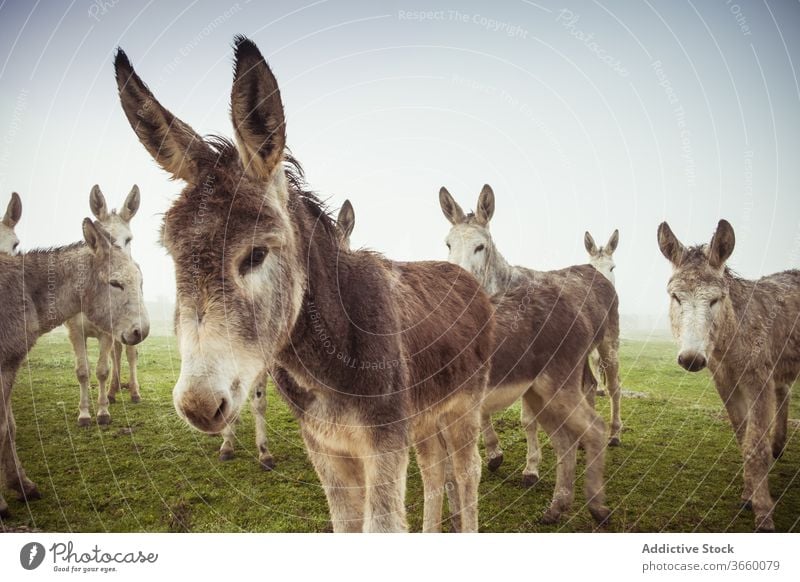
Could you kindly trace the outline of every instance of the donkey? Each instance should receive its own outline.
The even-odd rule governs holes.
[[[89,367],[87,349],[87,338],[96,338],[99,342],[99,354],[96,372],[99,385],[99,395],[105,394],[109,372],[108,357],[113,353],[111,386],[105,398],[98,397],[97,424],[106,425],[111,422],[108,404],[116,401],[116,394],[121,388],[121,353],[124,345],[91,321],[82,313],[68,320],[65,324],[75,357],[75,369],[81,393],[78,422],[78,426],[88,426],[92,423],[89,408]],[[90,208],[100,225],[110,234],[114,244],[129,255],[132,236],[130,221],[137,212],[140,204],[140,192],[138,186],[134,185],[124,202],[121,210],[108,210],[105,199],[98,185],[94,185],[90,193]],[[128,344],[125,348],[129,367],[130,379],[129,386],[132,402],[137,404],[141,400],[137,375],[137,348]]]
[[[22,208],[21,199],[17,193],[13,192],[0,226],[0,253],[11,255],[17,254],[19,240],[15,232],[15,227],[21,218]]]
[[[579,442],[585,447],[587,462],[586,492],[590,513],[602,525],[609,517],[610,511],[604,504],[603,466],[604,462],[604,424],[584,395],[589,351],[598,348],[612,385],[617,383],[618,302],[613,286],[590,265],[581,265],[558,271],[540,272],[509,265],[495,246],[488,227],[495,210],[494,192],[486,184],[479,195],[477,211],[466,215],[445,187],[440,190],[440,206],[452,227],[446,238],[450,261],[463,267],[473,274],[491,296],[495,312],[496,334],[489,384],[482,408],[482,426],[490,470],[497,470],[503,459],[498,437],[492,426],[491,414],[505,409],[522,396],[522,423],[527,436],[528,454],[522,482],[530,486],[538,482],[541,453],[536,433],[538,421],[550,437],[558,457],[557,482],[553,499],[542,521],[556,523],[573,501],[577,450]],[[610,444],[619,444],[618,409]]]
[[[255,423],[256,445],[259,452],[259,463],[263,470],[271,471],[275,466],[275,462],[268,448],[266,428],[266,411],[267,405],[266,396],[268,372],[264,370],[262,378],[257,379],[251,398],[251,405]],[[355,220],[353,207],[349,200],[345,200],[337,218],[336,225],[342,250],[349,250],[349,239],[353,229]],[[222,461],[232,460],[234,456],[235,423],[231,423],[222,431],[223,441],[218,458]]]
[[[249,391],[265,368],[271,371],[278,390],[297,416],[306,448],[326,494],[334,531],[406,531],[404,502],[409,444],[415,445],[425,487],[424,530],[435,531],[441,527],[445,461],[453,463],[457,489],[464,500],[460,515],[464,531],[478,531],[477,494],[481,463],[478,452],[479,408],[488,376],[492,331],[491,304],[473,277],[455,265],[437,262],[393,264],[375,252],[345,250],[333,221],[315,195],[307,190],[297,162],[284,163],[286,141],[284,112],[277,81],[254,42],[236,36],[231,112],[238,147],[221,138],[204,139],[160,104],[134,71],[121,49],[114,60],[122,107],[141,143],[165,170],[189,184],[163,217],[162,242],[175,263],[181,372],[172,394],[177,413],[192,426],[207,433],[218,433],[237,418]]]
[[[149,321],[141,293],[142,278],[138,267],[129,256],[115,245],[111,236],[103,227],[87,218],[83,222],[83,234],[85,242],[51,249],[35,250],[14,256],[0,255],[0,293],[4,299],[2,333],[0,337],[0,386],[2,393],[0,400],[0,466],[7,485],[19,493],[22,500],[32,500],[41,497],[37,487],[27,476],[17,455],[15,443],[16,427],[11,407],[11,392],[18,369],[38,338],[81,312],[93,323],[127,345],[139,344],[149,333]],[[8,505],[0,494],[0,516],[8,517]],[[106,405],[105,394],[101,394],[101,403]]]
[[[615,278],[614,271],[616,266],[613,257],[619,241],[619,230],[615,229],[605,246],[598,247],[590,233],[586,231],[584,237],[584,243],[586,250],[590,257],[589,264],[594,267],[615,286]],[[589,360],[592,368],[598,372],[599,380],[605,385],[607,384],[604,371],[600,365],[600,357],[596,349],[591,354]],[[604,395],[604,391],[598,383],[595,387],[597,395]]]
[[[737,277],[726,264],[734,249],[735,237],[733,227],[725,220],[720,220],[709,244],[685,248],[665,221],[658,228],[658,247],[674,268],[666,288],[670,296],[670,318],[673,335],[679,343],[678,364],[688,371],[696,372],[708,367],[733,427],[744,461],[743,507],[754,510],[757,531],[774,531],[773,501],[769,491],[768,477],[773,458],[780,458],[786,443],[790,390],[800,371],[800,270],[789,270],[752,281]]]

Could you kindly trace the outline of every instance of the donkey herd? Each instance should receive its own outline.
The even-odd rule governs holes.
[[[283,106],[277,81],[254,42],[237,36],[231,108],[236,143],[217,137],[203,138],[158,102],[120,49],[114,62],[121,106],[139,140],[163,169],[187,185],[164,217],[160,240],[174,261],[177,292],[175,318],[182,367],[172,395],[176,411],[188,424],[205,433],[222,435],[221,460],[233,458],[234,427],[248,398],[253,407],[260,464],[270,470],[275,464],[267,446],[266,387],[268,375],[297,418],[306,450],[325,491],[334,531],[406,531],[405,496],[409,449],[414,447],[424,486],[423,531],[441,531],[446,497],[454,531],[478,531],[479,438],[482,432],[489,470],[497,470],[504,458],[491,416],[519,401],[528,450],[523,479],[528,486],[539,480],[539,425],[547,433],[557,457],[556,487],[542,521],[555,524],[574,502],[578,448],[585,450],[585,504],[598,525],[612,518],[604,494],[604,448],[621,444],[621,392],[618,374],[619,321],[613,255],[619,240],[618,231],[599,249],[588,231],[584,241],[591,263],[547,272],[507,264],[493,240],[489,226],[495,210],[495,193],[484,185],[474,212],[466,213],[444,187],[438,193],[442,211],[451,226],[446,238],[450,261],[394,262],[375,252],[349,248],[356,215],[348,200],[335,220],[305,184],[300,165],[287,152]],[[0,227],[0,289],[7,304],[0,334],[0,465],[7,485],[27,501],[41,496],[17,457],[11,392],[17,371],[37,338],[64,323],[73,347],[80,390],[79,426],[91,425],[86,338],[99,339],[97,424],[110,423],[109,405],[119,393],[122,351],[130,364],[130,400],[139,402],[136,347],[149,333],[140,269],[131,256],[131,223],[141,200],[135,185],[119,210],[110,211],[97,185],[88,197],[95,220],[84,218],[82,243],[20,253],[14,228],[23,212],[20,197],[14,192]],[[725,267],[735,245],[732,225],[721,219],[709,244],[685,247],[663,222],[658,229],[658,246],[674,269],[667,285],[673,333],[680,344],[678,364],[692,373],[708,367],[731,420],[744,460],[743,504],[753,510],[758,531],[775,529],[767,475],[786,444],[790,388],[800,372],[800,271],[792,270],[749,282]],[[610,432],[593,407],[597,386],[592,367],[599,373],[612,400]],[[8,505],[0,495],[0,516],[8,516]]]

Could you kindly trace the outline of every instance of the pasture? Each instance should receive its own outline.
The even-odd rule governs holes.
[[[327,503],[300,439],[298,426],[271,386],[268,395],[268,443],[278,465],[272,473],[259,469],[249,406],[238,426],[236,459],[223,463],[216,458],[221,439],[191,430],[174,412],[170,393],[181,368],[173,336],[153,335],[138,347],[142,403],[133,405],[126,390],[111,407],[112,423],[108,426],[77,427],[78,389],[70,345],[60,329],[39,341],[20,371],[13,395],[13,406],[18,425],[17,444],[21,460],[44,496],[27,506],[4,489],[13,516],[0,524],[0,531],[26,529],[84,532],[330,532]],[[608,450],[606,466],[608,506],[614,511],[609,532],[752,532],[752,513],[738,509],[742,464],[734,436],[708,373],[690,374],[675,364],[675,347],[670,342],[622,340],[620,376],[623,389],[623,446]],[[521,472],[525,462],[525,438],[519,424],[519,403],[494,419],[506,457],[496,474],[483,470],[480,487],[480,530],[486,532],[590,532],[596,528],[585,508],[582,486],[583,454],[579,453],[579,486],[573,511],[557,526],[542,526],[538,521],[548,504],[554,487],[554,453],[542,432],[543,454],[541,481],[531,489],[521,486]],[[770,485],[776,503],[776,531],[800,531],[800,404],[795,397],[791,409],[787,451],[771,470]],[[423,494],[419,472],[412,460],[406,501],[411,531],[421,530]],[[599,397],[596,404],[607,424],[609,417],[608,397]],[[96,360],[97,344],[91,341],[90,361]],[[92,378],[93,408],[96,400],[96,380]]]

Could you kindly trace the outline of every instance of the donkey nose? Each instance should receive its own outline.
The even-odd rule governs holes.
[[[122,333],[122,340],[124,344],[131,345],[135,345],[141,342],[147,335],[147,331],[143,331],[140,327],[136,327],[126,333]]]
[[[688,371],[695,372],[699,371],[705,368],[707,363],[706,358],[701,354],[694,352],[683,352],[678,355],[678,361],[679,365]]]
[[[206,433],[216,434],[222,431],[227,423],[226,416],[230,409],[229,402],[225,396],[218,396],[208,393],[195,393],[190,390],[185,393],[177,404],[180,411],[194,427]]]

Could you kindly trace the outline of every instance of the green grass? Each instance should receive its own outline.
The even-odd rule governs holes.
[[[141,403],[133,406],[126,391],[111,408],[112,424],[107,427],[77,427],[78,390],[70,348],[64,334],[51,334],[40,341],[20,372],[12,399],[18,426],[17,449],[28,474],[37,484],[45,497],[26,506],[9,490],[3,490],[13,515],[0,529],[33,528],[49,531],[181,531],[204,532],[273,531],[330,531],[326,502],[314,472],[304,452],[297,425],[278,396],[270,388],[268,415],[270,448],[278,464],[272,473],[259,469],[249,408],[239,426],[236,459],[224,463],[216,460],[220,439],[191,431],[174,413],[170,393],[180,366],[173,337],[151,337],[140,348]],[[741,486],[741,459],[731,430],[708,373],[688,374],[674,363],[674,348],[669,343],[624,341],[621,350],[623,387],[640,395],[623,399],[623,446],[608,451],[606,466],[608,504],[615,511],[610,531],[753,531],[752,514],[737,509]],[[545,435],[541,481],[531,490],[520,485],[526,450],[517,405],[494,419],[505,453],[505,462],[496,473],[483,472],[480,490],[480,528],[486,532],[592,531],[593,525],[584,504],[581,478],[573,511],[557,527],[538,524],[554,488],[554,455]],[[800,531],[800,439],[793,423],[787,451],[771,472],[771,491],[778,501],[775,520],[779,531]],[[414,532],[421,528],[423,488],[414,462],[409,469],[407,504],[410,526]],[[608,420],[608,398],[598,398],[598,410]],[[798,418],[799,406],[793,403],[790,418]]]

